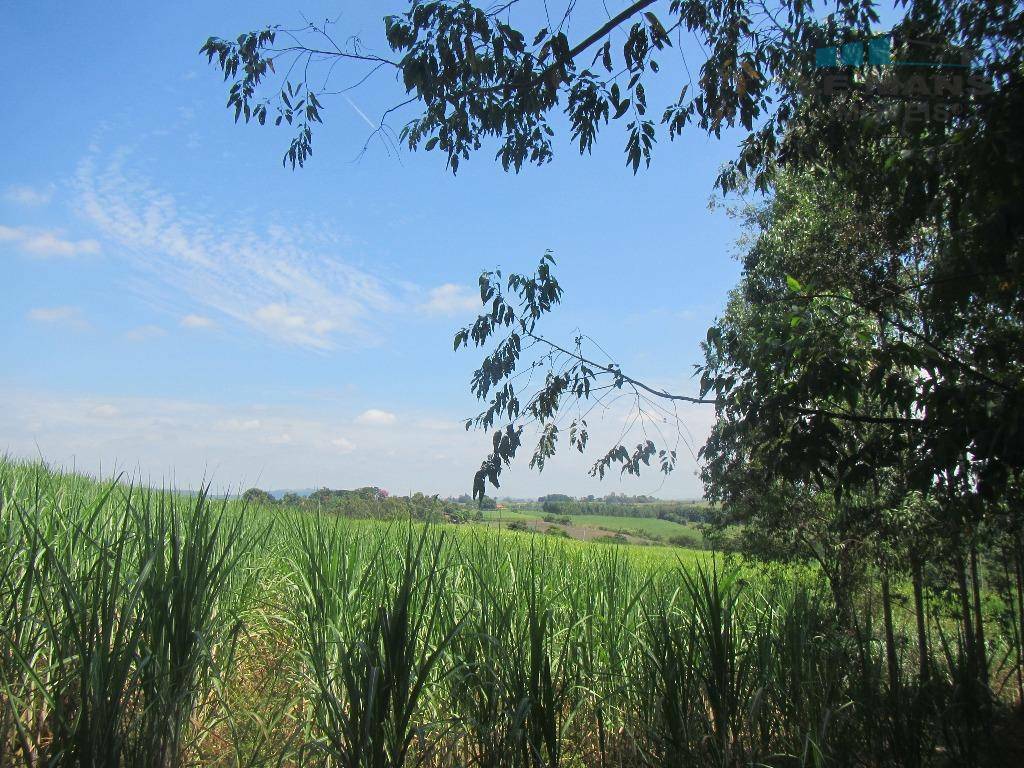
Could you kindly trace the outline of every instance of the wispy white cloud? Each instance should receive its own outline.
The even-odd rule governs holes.
[[[130,341],[137,342],[143,342],[148,341],[165,336],[167,333],[165,329],[157,325],[148,324],[136,327],[131,329],[125,333],[125,338]]]
[[[356,449],[356,445],[351,441],[344,437],[337,437],[331,440],[331,443],[340,453],[344,454],[353,453]]]
[[[52,183],[43,187],[35,187],[27,185],[11,185],[4,190],[3,199],[8,202],[26,206],[43,206],[50,202],[56,189]]]
[[[220,430],[231,432],[259,430],[262,424],[259,419],[252,418],[246,419],[233,418],[216,422],[215,427]]]
[[[451,283],[447,283],[430,290],[426,301],[421,305],[421,309],[428,314],[435,314],[452,315],[459,314],[479,308],[480,304],[479,294],[465,286]]]
[[[181,318],[180,323],[181,326],[188,329],[208,329],[215,327],[215,322],[210,318],[205,316],[194,314],[187,314]]]
[[[277,341],[323,351],[345,343],[367,343],[373,340],[373,317],[398,306],[389,289],[374,276],[344,261],[339,244],[329,245],[306,236],[305,232],[277,226],[253,227],[232,224],[187,207],[126,167],[130,155],[122,151],[103,163],[95,153],[81,163],[77,175],[80,209],[105,237],[115,242],[152,286],[183,293],[212,314],[228,317]],[[201,327],[194,320],[189,327]]]
[[[19,250],[32,256],[43,257],[72,257],[99,253],[100,249],[99,243],[93,239],[73,240],[65,238],[58,232],[25,227],[13,227],[0,225],[0,241],[14,244]]]
[[[87,327],[87,323],[81,311],[78,307],[67,305],[50,307],[41,307],[30,309],[27,315],[28,319],[34,322],[55,325],[61,325],[81,329]]]
[[[287,304],[273,303],[257,307],[253,314],[254,324],[266,331],[270,335],[276,335],[318,338],[327,338],[331,332],[339,329],[336,321],[325,318],[314,319],[309,313],[301,310],[292,310]]]
[[[397,419],[396,415],[390,412],[378,409],[368,409],[361,413],[356,419],[356,423],[364,425],[377,426],[387,426],[396,423]]]

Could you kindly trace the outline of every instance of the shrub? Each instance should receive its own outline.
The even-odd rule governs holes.
[[[703,540],[699,535],[691,531],[685,531],[669,536],[667,540],[669,544],[673,546],[694,549],[699,549],[703,548]]]

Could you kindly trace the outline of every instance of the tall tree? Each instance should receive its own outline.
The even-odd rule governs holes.
[[[230,82],[228,104],[236,118],[296,126],[283,162],[299,167],[311,157],[313,127],[321,121],[342,72],[368,77],[394,71],[405,91],[380,120],[411,110],[399,137],[412,149],[440,150],[452,172],[487,144],[507,170],[552,160],[560,110],[581,153],[589,150],[606,124],[625,128],[627,162],[635,172],[650,161],[659,131],[673,137],[690,124],[713,135],[737,125],[746,131],[735,160],[716,181],[721,190],[770,190],[779,173],[815,172],[832,178],[850,197],[844,208],[867,223],[879,246],[858,251],[853,284],[816,282],[813,275],[835,267],[835,258],[795,263],[787,301],[789,323],[750,343],[783,356],[792,345],[811,355],[809,328],[842,347],[809,365],[781,390],[758,388],[759,379],[718,380],[709,397],[691,397],[649,386],[588,345],[584,336],[564,342],[546,337],[539,326],[562,296],[547,256],[533,275],[484,273],[479,284],[486,313],[455,336],[456,347],[471,342],[488,350],[471,386],[487,407],[471,424],[493,431],[493,450],[476,476],[475,493],[480,496],[520,448],[526,423],[538,426],[532,464],[540,469],[558,447],[560,414],[578,409],[566,430],[570,447],[583,450],[588,442],[585,412],[600,397],[625,390],[635,397],[638,418],[681,401],[723,404],[733,386],[758,390],[749,407],[785,430],[785,455],[821,473],[841,446],[846,463],[838,469],[851,486],[891,435],[914,436],[912,470],[996,498],[1014,470],[1024,466],[1021,372],[1021,230],[1024,208],[1021,89],[1024,10],[1009,0],[910,0],[898,3],[893,28],[879,31],[875,2],[838,0],[819,13],[805,0],[638,1],[613,10],[587,34],[569,37],[574,2],[536,31],[517,24],[520,3],[416,2],[383,21],[389,53],[374,53],[355,40],[342,45],[331,23],[293,29],[271,26],[230,39],[210,38],[201,49]],[[652,462],[665,472],[676,464],[670,441],[644,440],[634,446],[615,444],[597,459],[592,470],[636,472]],[[673,79],[680,96],[650,115],[646,88],[654,77]],[[698,67],[664,53],[688,33],[705,51]],[[539,388],[518,389],[517,374],[539,366],[547,372]],[[880,59],[874,40],[888,41]]]

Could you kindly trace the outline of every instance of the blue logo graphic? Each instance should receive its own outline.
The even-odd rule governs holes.
[[[892,56],[892,36],[887,34],[870,38],[865,41],[852,41],[839,46],[818,47],[815,51],[815,68],[833,68],[851,66],[858,67],[863,65],[888,67],[911,66],[923,66],[941,68],[966,69],[970,67],[971,53],[965,49],[956,51],[961,63],[953,63],[938,61],[893,61]],[[949,52],[949,46],[923,41],[906,41],[917,45]]]

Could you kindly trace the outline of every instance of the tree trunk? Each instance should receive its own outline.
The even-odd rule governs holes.
[[[1024,677],[1022,677],[1022,638],[1018,621],[1019,579],[1020,573],[1015,551],[1008,547],[1002,550],[1002,562],[1006,584],[1008,603],[1011,616],[1012,634],[1015,656],[1015,672],[1018,688],[1018,702],[1024,702]],[[1011,576],[1010,562],[1013,562],[1013,569],[1018,579],[1016,583]]]
[[[976,637],[975,641],[978,666],[979,680],[987,690],[989,683],[989,673],[981,602],[977,547],[976,542],[972,542],[970,554],[970,564],[973,599],[974,620]]]
[[[978,679],[977,657],[975,650],[976,635],[973,626],[968,588],[967,566],[962,552],[958,551],[956,557],[957,590],[960,607],[960,616],[964,646],[965,658],[967,666],[967,677],[971,682],[970,695],[973,700],[975,694],[973,685]]]
[[[929,654],[923,591],[923,579],[921,562],[917,556],[912,556],[911,560],[914,606],[915,610],[917,641],[919,661],[919,684],[923,688],[928,684],[930,676]]]
[[[1019,642],[1018,651],[1020,665],[1018,669],[1019,676],[1021,672],[1020,667],[1024,667],[1024,561],[1024,550],[1019,535],[1015,542],[1016,547],[1015,554],[1016,588],[1018,631]],[[1024,706],[1024,685],[1021,685],[1020,702]]]
[[[902,733],[902,722],[899,667],[897,658],[893,623],[889,574],[883,572],[881,582],[882,599],[887,668],[889,680],[889,699],[894,755],[900,763],[905,763]]]

